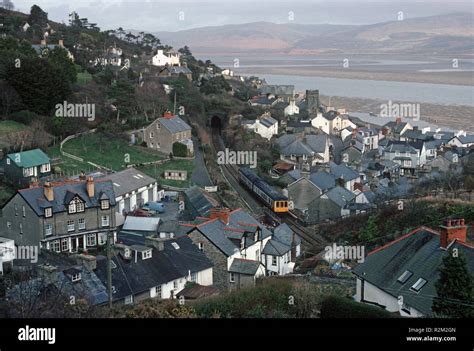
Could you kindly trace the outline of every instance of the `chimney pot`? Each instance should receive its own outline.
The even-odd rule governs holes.
[[[452,241],[457,240],[461,242],[466,242],[467,236],[467,227],[465,223],[464,219],[446,219],[445,225],[440,226],[440,246],[443,248],[447,248]]]
[[[226,208],[212,208],[210,211],[210,219],[214,219],[217,218],[221,220],[224,224],[228,225],[230,222],[230,209]]]

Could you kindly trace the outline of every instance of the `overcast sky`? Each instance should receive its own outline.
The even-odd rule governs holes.
[[[67,22],[70,11],[75,11],[82,17],[88,18],[90,23],[97,23],[101,29],[114,29],[120,27],[153,32],[162,31],[174,31],[198,27],[264,21],[279,23],[289,22],[289,14],[293,12],[293,23],[313,24],[318,23],[351,24],[365,24],[396,20],[398,12],[402,11],[405,18],[410,18],[458,12],[473,12],[472,0],[435,1],[431,0],[298,0],[203,0],[174,1],[170,0],[74,0],[12,0],[16,8],[23,12],[28,12],[33,3],[38,5],[49,14],[49,19]]]

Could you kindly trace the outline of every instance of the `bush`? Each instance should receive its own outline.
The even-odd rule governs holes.
[[[173,145],[173,155],[177,157],[187,157],[188,155],[188,153],[187,146],[179,142],[175,142]]]
[[[28,125],[34,120],[38,118],[38,114],[35,113],[27,110],[21,110],[23,111],[16,112],[11,114],[9,119],[23,124]]]
[[[322,301],[321,308],[321,318],[395,318],[396,315],[380,308],[357,302],[347,298],[332,296]]]

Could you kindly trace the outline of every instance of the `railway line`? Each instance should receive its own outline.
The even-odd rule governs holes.
[[[238,169],[235,165],[224,165],[219,165],[219,166],[224,177],[227,182],[239,195],[242,200],[246,205],[253,215],[259,218],[266,216],[278,223],[285,223],[302,239],[303,243],[306,248],[321,248],[327,245],[326,241],[315,233],[310,232],[300,224],[289,214],[282,214],[278,215],[266,207],[242,186],[240,183],[238,175],[239,174]],[[216,152],[225,150],[225,146],[221,137],[217,132],[212,132],[212,139],[213,147]]]

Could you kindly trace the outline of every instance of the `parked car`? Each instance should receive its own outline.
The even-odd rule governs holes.
[[[159,202],[146,202],[141,208],[142,210],[147,211],[150,213],[164,213],[165,211],[163,203]]]
[[[152,215],[149,212],[141,209],[135,209],[134,211],[130,213],[131,216],[140,217],[149,217]]]

